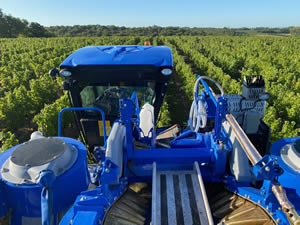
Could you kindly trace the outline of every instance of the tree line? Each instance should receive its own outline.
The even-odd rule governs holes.
[[[0,8],[0,38],[6,38],[27,37],[49,37],[53,36],[47,29],[38,23],[36,22],[28,22],[27,20],[14,17],[13,16],[4,14]]]
[[[182,27],[171,26],[167,27],[154,26],[142,27],[134,27],[130,28],[122,26],[116,26],[112,25],[108,26],[96,25],[76,25],[72,26],[53,26],[47,27],[47,30],[57,36],[64,37],[72,37],[79,36],[86,37],[109,36],[174,36],[243,36],[266,35],[280,35],[284,36],[289,35],[300,35],[300,27],[274,28],[263,27],[251,28],[226,28],[228,27],[220,28]]]
[[[265,35],[281,35],[286,36],[291,35],[295,36],[300,34],[300,27],[274,28],[263,27],[249,28],[216,28],[184,27],[169,26],[169,27],[152,26],[144,27],[136,27],[130,28],[122,26],[116,26],[112,25],[108,26],[96,25],[85,25],[63,26],[55,26],[45,27],[36,22],[28,22],[27,20],[14,17],[13,16],[4,14],[0,8],[0,38],[33,37],[88,37],[111,36],[153,36],[151,37],[160,36],[200,36],[242,36]]]

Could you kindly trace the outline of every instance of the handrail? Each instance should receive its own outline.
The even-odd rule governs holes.
[[[105,143],[107,138],[106,133],[105,115],[104,111],[102,109],[95,107],[72,107],[68,108],[64,108],[59,112],[58,119],[58,136],[61,136],[62,124],[62,113],[66,111],[91,111],[89,110],[97,111],[101,114],[103,125],[104,143]]]

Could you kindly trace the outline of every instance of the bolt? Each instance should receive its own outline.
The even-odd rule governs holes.
[[[278,207],[278,210],[281,211],[282,210],[281,207]]]
[[[280,223],[282,221],[279,219],[280,218],[276,219],[276,223]]]
[[[270,169],[267,165],[265,168],[265,171],[270,172]]]
[[[220,102],[219,105],[222,105],[222,102]]]
[[[261,204],[261,202],[262,201],[258,200],[258,204]]]
[[[114,197],[114,201],[118,200],[117,199],[117,197]]]
[[[81,201],[86,200],[86,197],[83,197],[79,200]]]
[[[109,173],[110,171],[109,167],[108,169],[107,167],[105,170],[106,173]]]
[[[73,223],[72,218],[69,222],[69,224],[72,224]]]
[[[268,205],[266,208],[266,210],[269,210],[270,209]]]

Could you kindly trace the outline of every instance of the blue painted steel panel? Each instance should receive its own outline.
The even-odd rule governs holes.
[[[129,45],[127,46],[90,46],[82,48],[76,51],[64,60],[60,67],[92,66],[111,65],[152,65],[158,67],[173,67],[173,62],[171,49],[166,46],[145,46]]]
[[[70,225],[68,224],[76,225],[88,224],[87,225],[101,224],[104,219],[107,210],[112,206],[114,202],[118,200],[121,195],[126,191],[128,185],[127,180],[120,179],[120,183],[116,185],[108,185],[110,184],[105,182],[100,185],[96,189],[83,192],[78,196],[72,208],[70,208],[61,221],[59,225]]]
[[[207,163],[211,162],[212,153],[209,148],[183,148],[171,149],[164,148],[160,149],[155,149],[139,150],[135,150],[132,157],[128,158],[131,160],[136,163],[144,164],[149,163],[157,162],[158,163],[184,163],[184,164],[188,163],[192,163],[196,161],[200,163]]]
[[[293,137],[291,138],[287,138],[281,139],[272,144],[270,151],[273,158],[277,158],[277,161],[279,165],[284,171],[284,173],[280,176],[279,176],[278,180],[282,186],[290,188],[295,189],[299,197],[300,197],[300,173],[287,165],[280,156],[280,152],[281,148],[285,146],[286,144],[290,144],[294,142],[298,139],[300,139],[300,137]]]

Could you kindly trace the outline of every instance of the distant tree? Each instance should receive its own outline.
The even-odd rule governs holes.
[[[53,36],[53,34],[52,34],[41,25],[38,23],[30,23],[26,20],[17,18],[10,15],[5,15],[0,8],[0,37],[6,38],[25,37],[46,37]]]
[[[41,25],[39,23],[33,22],[29,24],[28,29],[28,36],[33,37],[46,37],[51,36],[49,32]]]

